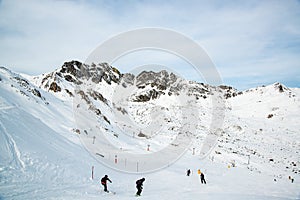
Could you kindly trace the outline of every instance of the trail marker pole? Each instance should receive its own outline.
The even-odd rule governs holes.
[[[92,166],[92,181],[94,178],[94,166]]]
[[[250,163],[250,155],[248,155],[248,166]]]

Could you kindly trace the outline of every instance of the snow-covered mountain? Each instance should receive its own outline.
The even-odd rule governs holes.
[[[131,199],[135,191],[135,180],[142,176],[146,177],[143,199],[197,199],[201,198],[212,199],[298,199],[300,194],[300,134],[300,88],[288,88],[279,83],[255,88],[240,92],[229,86],[214,86],[185,80],[174,74],[166,71],[154,72],[144,71],[137,75],[123,74],[117,69],[105,63],[90,66],[77,61],[65,62],[62,67],[53,72],[34,77],[13,72],[5,68],[0,68],[0,199],[96,199],[100,197],[112,199]],[[185,147],[174,139],[180,133],[192,139],[187,151],[175,164],[153,173],[133,174],[121,173],[104,166],[97,161],[99,155],[113,164],[115,157],[103,148],[98,148],[105,137],[123,152],[130,152],[136,154],[150,154],[159,151],[170,144],[175,150]],[[109,174],[114,183],[109,186],[117,195],[102,194],[98,179],[105,174]],[[200,159],[210,133],[217,142],[212,141],[209,154],[205,159]],[[203,186],[198,182],[197,168],[206,174],[208,184]],[[221,120],[223,124],[217,129],[212,129],[215,120]],[[116,169],[124,169],[124,160],[120,157]],[[191,168],[193,172],[192,177],[185,177],[186,168]],[[95,178],[91,180],[91,169],[93,165],[95,169]],[[140,168],[150,165],[146,162]],[[90,153],[86,151],[85,147],[89,147]],[[292,184],[289,176],[295,180]],[[147,151],[148,144],[152,150]]]

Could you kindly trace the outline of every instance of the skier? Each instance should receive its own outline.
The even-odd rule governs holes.
[[[101,183],[104,187],[104,191],[108,193],[109,191],[107,189],[107,182],[108,180],[111,184],[112,182],[108,177],[108,175],[106,175],[101,179]]]
[[[143,178],[136,181],[136,187],[138,191],[137,190],[136,196],[140,196],[143,188],[143,183],[145,180],[145,178]]]
[[[206,183],[203,172],[202,172],[200,176],[201,180],[202,185],[203,183],[206,184]]]
[[[201,170],[199,168],[197,171],[198,176],[199,175],[201,174]]]
[[[187,176],[190,176],[191,170],[189,168],[187,171]]]

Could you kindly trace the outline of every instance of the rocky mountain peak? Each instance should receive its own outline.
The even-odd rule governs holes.
[[[158,72],[148,71],[144,71],[137,75],[136,80],[136,86],[140,88],[143,88],[148,85],[155,86],[156,86],[162,90],[164,90],[169,87],[176,82],[179,78],[178,76],[177,76],[173,73],[172,72],[170,73],[165,70],[163,70]]]
[[[49,90],[55,92],[60,92],[66,89],[65,82],[72,85],[80,85],[85,82],[90,80],[96,84],[99,84],[100,82],[104,82],[110,85],[112,82],[119,83],[122,76],[122,74],[115,68],[106,63],[94,64],[89,65],[74,60],[69,62],[65,62],[62,67],[51,73],[43,75],[37,79],[39,80],[37,84],[39,87],[43,87],[44,89]]]
[[[276,90],[280,92],[281,93],[285,91],[291,90],[282,84],[278,82],[277,82],[273,84],[275,89]]]
[[[121,75],[121,73],[115,68],[111,66],[107,63],[101,63],[97,64],[97,65],[93,63],[90,65],[84,64],[78,61],[73,61],[69,62],[65,62],[57,74],[62,77],[63,76],[67,81],[72,82],[76,82],[77,84],[81,84],[83,80],[87,80],[91,79],[94,83],[98,83],[103,81],[102,80],[106,81],[109,85],[112,82],[118,83],[120,79]]]

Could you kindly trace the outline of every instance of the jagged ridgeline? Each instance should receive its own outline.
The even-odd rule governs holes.
[[[64,86],[63,80],[64,80],[75,85],[80,85],[89,80],[96,84],[103,83],[103,82],[110,85],[113,83],[121,85],[124,87],[130,86],[134,86],[140,89],[144,89],[148,86],[151,86],[152,90],[147,90],[147,93],[136,97],[135,101],[147,101],[158,98],[161,95],[178,95],[182,90],[186,90],[187,94],[195,96],[196,99],[202,98],[206,99],[208,95],[212,95],[216,92],[222,92],[225,98],[233,97],[242,93],[233,88],[230,86],[221,86],[217,87],[208,85],[203,83],[199,83],[185,80],[171,72],[164,70],[158,72],[148,71],[144,71],[137,75],[126,73],[122,74],[117,68],[113,67],[106,63],[94,64],[88,65],[75,60],[70,62],[65,62],[60,69],[45,75],[43,75],[40,85],[47,90],[55,92],[64,92],[64,89],[70,96],[74,95]]]

